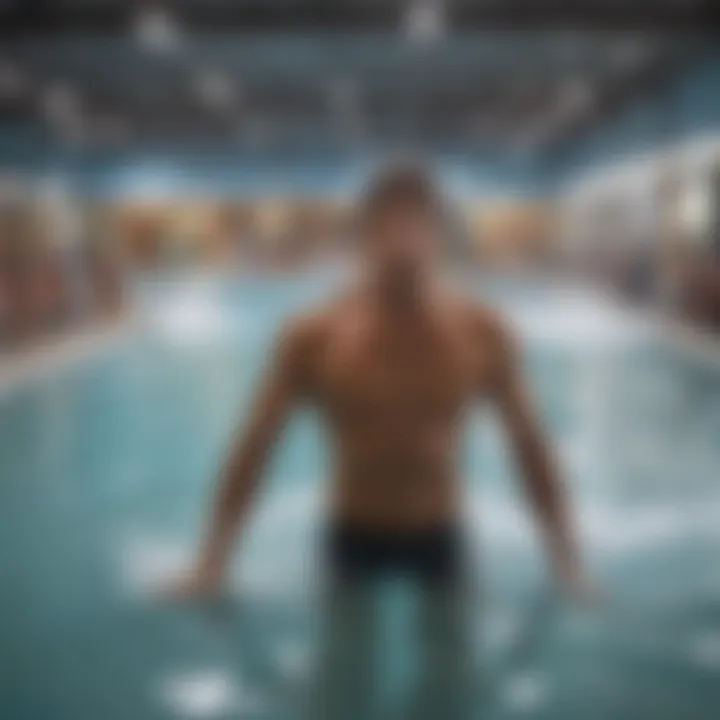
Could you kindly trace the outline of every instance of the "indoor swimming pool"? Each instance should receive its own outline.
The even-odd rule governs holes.
[[[309,410],[296,414],[272,462],[249,534],[237,556],[234,599],[208,609],[172,606],[157,600],[157,586],[189,561],[204,523],[214,476],[235,425],[241,421],[273,336],[284,317],[332,292],[333,280],[316,276],[269,280],[169,280],[138,285],[134,330],[98,355],[4,389],[0,395],[0,665],[0,717],[15,720],[146,720],[157,718],[291,718],[294,693],[312,664],[313,541],[322,511],[321,497],[328,464],[321,432]],[[525,341],[527,370],[538,407],[556,445],[578,514],[588,563],[607,597],[594,611],[567,608],[552,597],[533,524],[493,415],[480,407],[472,417],[464,449],[468,492],[467,512],[482,569],[484,603],[478,610],[477,642],[485,684],[481,718],[701,718],[720,700],[720,362],[684,354],[658,327],[590,293],[552,288],[491,287],[472,281],[469,287],[503,307]],[[402,618],[389,623],[400,634]]]

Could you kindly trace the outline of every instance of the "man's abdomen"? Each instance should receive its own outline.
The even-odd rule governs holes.
[[[439,465],[430,461],[413,463],[368,463],[361,468],[346,468],[337,474],[333,484],[331,510],[333,520],[347,521],[360,526],[371,528],[424,529],[455,521],[458,515],[458,488],[454,470],[445,463]]]

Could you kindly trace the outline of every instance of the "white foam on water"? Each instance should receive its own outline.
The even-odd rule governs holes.
[[[468,525],[483,538],[490,540],[493,548],[499,547],[505,549],[525,549],[532,541],[532,530],[527,513],[522,512],[508,501],[497,501],[486,498],[482,498],[477,494],[472,494],[464,507]]]
[[[660,549],[668,544],[690,537],[717,537],[720,533],[720,503],[706,498],[692,505],[663,503],[636,508],[609,504],[597,501],[579,508],[579,526],[589,547],[607,555],[622,556]],[[485,498],[474,492],[468,499],[467,510],[471,527],[476,528],[494,550],[526,550],[537,545],[537,536],[531,511],[521,503],[506,499]]]
[[[532,342],[549,343],[569,348],[597,350],[605,351],[636,344],[652,336],[655,329],[648,321],[631,315],[627,310],[616,305],[601,296],[591,296],[586,293],[568,293],[536,303],[510,309],[509,318],[523,337]]]
[[[170,302],[165,302],[150,311],[150,328],[159,333],[167,341],[177,345],[190,346],[212,344],[225,339],[238,329],[239,318],[236,314],[231,318],[229,311],[210,298],[201,294],[179,296]]]
[[[505,704],[514,711],[531,713],[547,702],[549,693],[548,683],[544,675],[536,671],[527,671],[511,678],[504,684],[502,693]]]
[[[259,506],[246,540],[242,560],[239,564],[240,586],[253,595],[271,598],[284,598],[305,592],[312,579],[309,574],[314,570],[311,563],[315,529],[318,525],[321,502],[318,483],[297,481],[294,485],[272,494]],[[197,539],[181,540],[174,536],[165,536],[141,529],[129,528],[120,533],[116,541],[119,580],[122,590],[128,594],[141,596],[156,593],[176,581],[191,568],[197,553]]]
[[[153,594],[166,588],[173,582],[179,579],[191,566],[194,549],[188,545],[169,538],[156,537],[136,534],[127,534],[119,541],[119,571],[121,588],[127,593],[133,595]]]
[[[197,545],[178,541],[174,538],[129,534],[119,542],[118,576],[120,588],[125,595],[138,598],[155,596],[171,587],[190,571],[197,555]],[[306,594],[312,579],[298,560],[298,542],[289,534],[282,538],[282,546],[275,542],[272,546],[260,544],[256,549],[248,546],[239,563],[240,572],[236,582],[244,594],[264,601],[285,600]],[[227,585],[232,588],[236,583],[231,569]]]
[[[238,564],[240,585],[251,593],[278,599],[303,595],[312,588],[316,570],[314,544],[321,515],[322,499],[318,482],[298,482],[270,496],[260,510],[245,543],[242,559]],[[596,500],[578,507],[579,521],[584,543],[591,552],[615,559],[631,559],[639,554],[659,551],[670,544],[690,538],[711,539],[720,537],[720,499],[709,498],[692,504],[673,504],[667,501],[640,507],[625,507]],[[179,577],[192,565],[197,549],[194,542],[130,529],[121,536],[117,545],[119,573],[122,588],[131,594],[144,594],[158,590]],[[484,497],[482,492],[470,492],[465,507],[468,525],[480,545],[491,549],[493,555],[536,552],[538,545],[538,533],[532,512],[525,504],[512,497]]]
[[[238,682],[237,672],[232,674],[225,669],[219,668],[173,674],[161,681],[159,689],[161,701],[179,715],[190,718],[211,718],[226,716],[230,713],[255,713],[263,710],[266,704],[256,692],[244,687]]]

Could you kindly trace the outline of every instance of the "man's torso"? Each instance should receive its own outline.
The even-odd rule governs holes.
[[[420,313],[407,316],[384,314],[362,295],[345,299],[307,320],[308,345],[305,355],[305,378],[308,400],[318,409],[327,427],[333,452],[334,472],[331,511],[334,519],[356,526],[402,530],[424,529],[456,519],[459,501],[457,475],[458,444],[464,417],[472,402],[491,389],[496,352],[494,345],[494,321],[480,310],[452,297],[438,297]]]

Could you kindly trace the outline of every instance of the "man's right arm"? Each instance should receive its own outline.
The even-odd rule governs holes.
[[[254,402],[245,429],[237,435],[221,474],[220,485],[214,504],[207,534],[194,570],[180,588],[180,595],[200,595],[213,594],[221,586],[237,533],[247,513],[261,477],[263,467],[293,405],[306,388],[309,350],[307,327],[301,321],[288,327],[282,334],[270,366]]]

